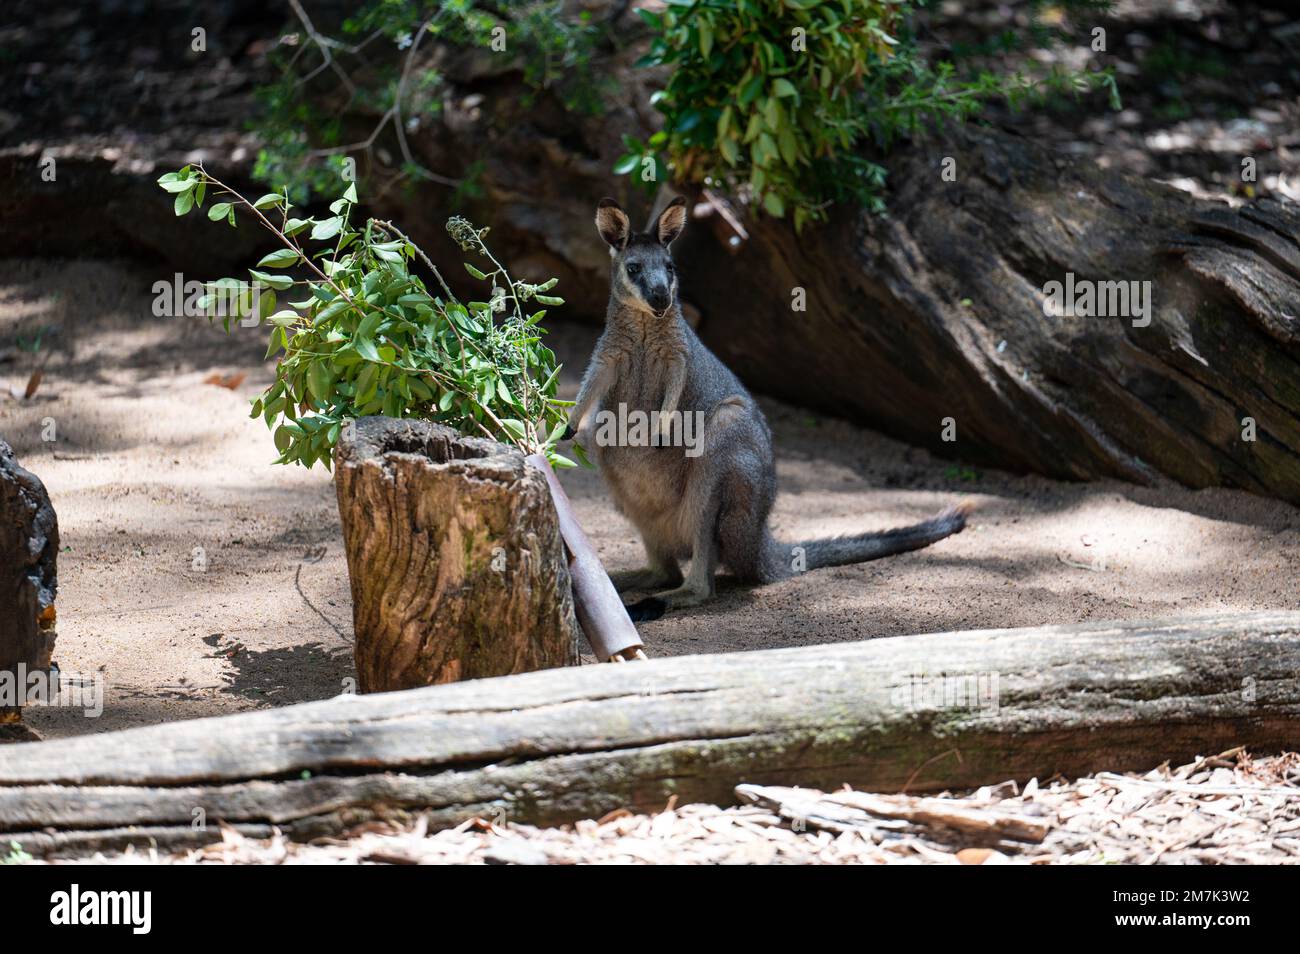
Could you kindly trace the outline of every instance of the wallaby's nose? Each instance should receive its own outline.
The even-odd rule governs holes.
[[[670,301],[669,288],[665,285],[660,285],[653,288],[648,299],[649,303],[654,310],[658,312],[662,312],[666,310],[671,302]]]

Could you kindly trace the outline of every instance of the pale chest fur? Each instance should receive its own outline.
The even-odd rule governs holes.
[[[617,411],[619,404],[625,404],[629,410],[650,411],[659,410],[663,402],[671,365],[689,360],[689,352],[685,338],[673,330],[639,335],[633,330],[611,336],[608,346],[618,368],[617,376],[603,403],[604,407]]]
[[[690,352],[685,338],[671,327],[643,330],[635,325],[610,333],[604,343],[606,359],[617,361],[617,375],[589,427],[588,450],[600,470],[620,510],[644,531],[652,529],[656,538],[678,538],[685,527],[681,511],[692,464],[681,446],[650,446],[649,415],[662,409],[671,363],[689,361]]]

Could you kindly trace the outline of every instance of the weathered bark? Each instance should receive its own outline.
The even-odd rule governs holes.
[[[545,477],[526,464],[522,454],[495,442],[465,437],[448,428],[427,422],[371,417],[347,425],[336,450],[336,485],[354,606],[355,658],[361,692],[385,691],[567,665],[576,661],[578,636],[564,549]]]
[[[1300,613],[1289,612],[923,635],[815,647],[655,660],[635,665],[582,667],[319,703],[0,749],[0,832],[33,852],[87,850],[155,839],[174,845],[215,839],[218,819],[256,835],[276,825],[293,837],[311,837],[374,818],[427,813],[432,827],[449,826],[478,815],[545,824],[599,815],[616,808],[659,810],[670,796],[728,804],[740,783],[926,791],[1053,775],[1140,769],[1244,744],[1260,752],[1295,746],[1300,739]],[[949,690],[981,675],[994,690],[979,704],[962,703],[917,677],[949,677]],[[209,829],[192,830],[193,811],[202,808]]]
[[[1300,208],[1271,201],[1258,201],[1235,211],[1150,181],[1067,159],[1025,139],[989,130],[966,129],[945,140],[908,146],[891,159],[888,218],[842,210],[829,226],[797,236],[786,221],[748,221],[749,240],[734,256],[702,229],[687,230],[680,253],[684,293],[704,310],[703,338],[751,387],[880,427],[895,436],[965,460],[1073,479],[1113,476],[1147,483],[1160,473],[1193,487],[1231,485],[1300,502]],[[1150,280],[1153,304],[1150,325],[1136,328],[1129,318],[1048,318],[1043,309],[1045,282],[1065,281],[1067,272],[1090,281]],[[956,159],[956,182],[943,182],[940,165],[946,155]],[[792,289],[806,289],[807,312],[791,312]],[[955,419],[956,442],[942,441],[943,418]],[[1256,421],[1257,441],[1242,440],[1245,417]]]
[[[0,680],[7,680],[10,688],[21,694],[26,687],[25,673],[48,669],[55,640],[55,619],[54,602],[57,591],[58,526],[55,513],[42,481],[19,464],[9,445],[0,439]],[[5,706],[4,694],[0,693],[0,723],[15,722],[20,714],[20,706]],[[16,729],[0,735],[0,741],[25,737]]]

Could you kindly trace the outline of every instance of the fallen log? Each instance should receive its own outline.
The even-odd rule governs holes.
[[[17,725],[26,693],[28,674],[49,669],[56,636],[54,601],[57,589],[58,525],[48,493],[40,479],[20,465],[8,443],[0,439],[0,742],[31,737],[28,731]]]
[[[355,660],[361,692],[387,691],[575,664],[578,633],[564,547],[547,480],[517,450],[428,422],[371,416],[348,424],[336,447],[336,487],[354,608]]]
[[[684,295],[702,309],[702,339],[753,389],[868,424],[948,457],[1068,479],[1115,477],[1149,484],[1164,475],[1192,487],[1228,485],[1300,503],[1300,206],[1264,199],[1233,209],[1154,182],[1062,155],[1031,139],[970,127],[900,147],[889,157],[889,216],[838,206],[829,225],[799,234],[783,219],[746,220],[748,239],[737,252],[702,228],[687,229],[676,251]],[[1070,303],[1093,290],[1093,316],[1075,307],[1064,316],[1044,314],[1051,282]],[[944,179],[945,157],[954,161],[955,181]]]
[[[747,782],[834,790],[846,783],[863,790],[924,792],[1038,777],[1141,769],[1243,744],[1261,752],[1295,746],[1300,738],[1300,612],[1266,613],[932,634],[815,647],[655,660],[633,666],[588,666],[367,696],[349,696],[274,710],[0,748],[0,841],[16,841],[31,853],[73,853],[136,844],[175,847],[214,840],[218,820],[254,836],[277,826],[292,838],[310,838],[370,820],[426,814],[432,827],[451,826],[473,817],[548,824],[601,815],[613,809],[656,810],[669,798],[731,804],[735,786]]]

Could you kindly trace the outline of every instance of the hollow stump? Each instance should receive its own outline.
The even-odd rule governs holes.
[[[355,656],[360,692],[387,691],[575,664],[578,634],[565,551],[545,476],[526,464],[522,454],[497,442],[464,436],[445,426],[419,421],[368,416],[346,426],[336,446],[336,486],[354,607]]]

